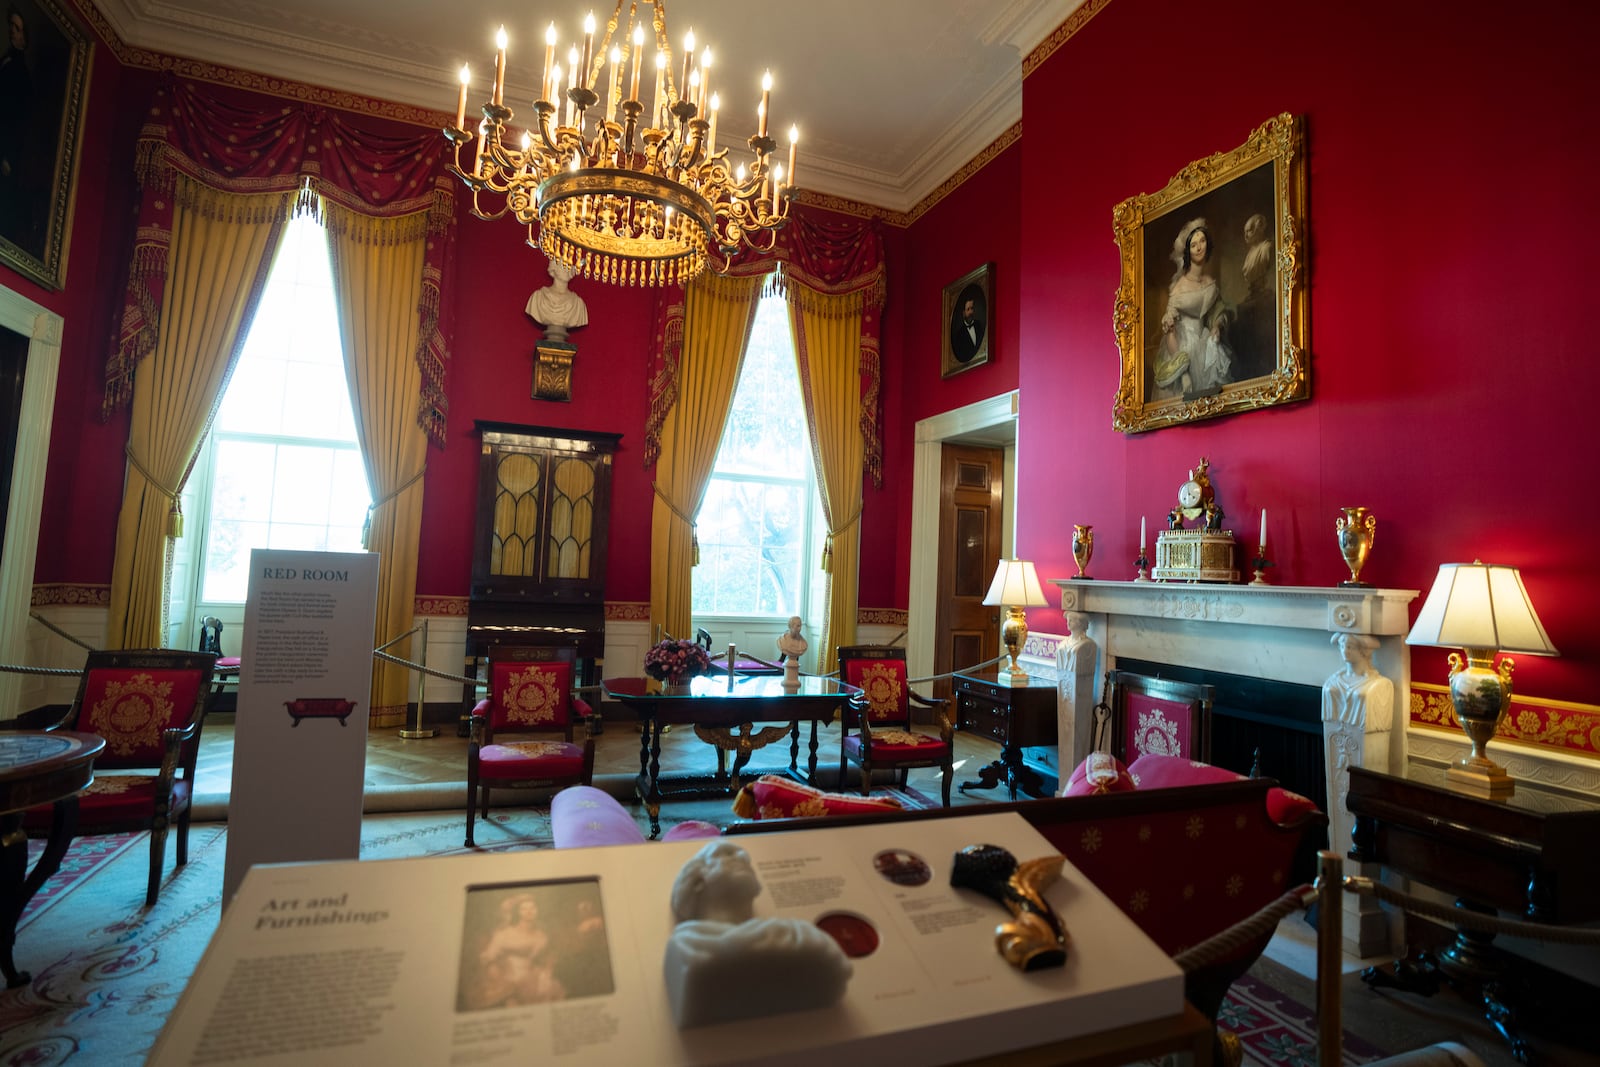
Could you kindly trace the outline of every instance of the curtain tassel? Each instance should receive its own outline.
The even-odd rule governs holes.
[[[828,534],[825,540],[822,556],[821,569],[824,573],[832,573],[833,565],[833,534]]]
[[[366,512],[361,534],[361,542],[362,546],[365,551],[371,551],[371,545],[370,541],[372,529],[373,507],[369,506]]]
[[[691,527],[692,566],[699,566],[700,562],[700,549],[698,540],[697,527]]]
[[[175,498],[169,510],[168,527],[168,537],[172,539],[182,539],[184,530],[183,516],[179,500]]]

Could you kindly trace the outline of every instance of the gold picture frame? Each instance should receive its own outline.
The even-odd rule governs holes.
[[[1113,412],[1114,430],[1134,434],[1309,398],[1308,305],[1305,277],[1306,206],[1303,118],[1285,112],[1260,125],[1240,147],[1191,162],[1159,192],[1132,197],[1114,208],[1114,231],[1121,254],[1121,278],[1114,305],[1114,326],[1121,357],[1121,375]]]
[[[11,0],[7,9],[8,42],[0,58],[0,262],[50,290],[63,288],[83,116],[89,83],[91,40],[59,0]]]
[[[987,363],[990,358],[994,322],[993,293],[993,275],[994,265],[991,261],[976,268],[957,280],[944,287],[942,299],[941,358],[941,377],[945,378]],[[967,323],[969,308],[972,322]]]

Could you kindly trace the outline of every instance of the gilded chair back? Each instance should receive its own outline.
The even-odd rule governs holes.
[[[574,662],[568,649],[496,649],[489,670],[490,694],[490,722],[492,730],[513,732],[546,730],[565,731],[571,723]],[[540,653],[525,658],[516,653]],[[566,652],[567,656],[545,655]]]
[[[96,761],[96,769],[110,770],[161,766],[166,752],[164,730],[183,728],[202,719],[209,698],[215,657],[212,653],[153,649],[90,652],[69,719],[76,730],[97,734],[106,740],[106,747]]]
[[[905,648],[889,646],[842,646],[838,650],[840,676],[844,682],[862,690],[863,695],[861,703],[871,726],[908,726],[910,722],[910,694]]]

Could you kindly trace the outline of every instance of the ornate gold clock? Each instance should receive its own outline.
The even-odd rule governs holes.
[[[1215,490],[1209,476],[1209,462],[1203,456],[1197,467],[1189,471],[1189,477],[1178,487],[1177,504],[1168,514],[1168,529],[1158,532],[1155,566],[1150,576],[1155,580],[1176,581],[1237,582],[1240,574],[1234,565],[1235,540],[1231,531],[1221,529],[1224,513],[1216,501]],[[1184,522],[1201,520],[1200,527],[1185,529]]]

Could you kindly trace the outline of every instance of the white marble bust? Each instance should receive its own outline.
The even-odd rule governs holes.
[[[564,342],[570,329],[583,326],[589,323],[585,301],[568,287],[573,271],[567,264],[553,257],[549,261],[549,270],[552,280],[551,284],[535,291],[530,295],[525,310],[528,315],[545,327],[544,339]]]
[[[675,1023],[683,1028],[784,1012],[822,1008],[837,1002],[844,993],[854,968],[832,937],[812,923],[796,918],[754,916],[753,902],[763,890],[747,851],[731,841],[711,841],[684,865],[672,889],[671,906],[678,923],[668,939],[664,962],[664,975]]]

